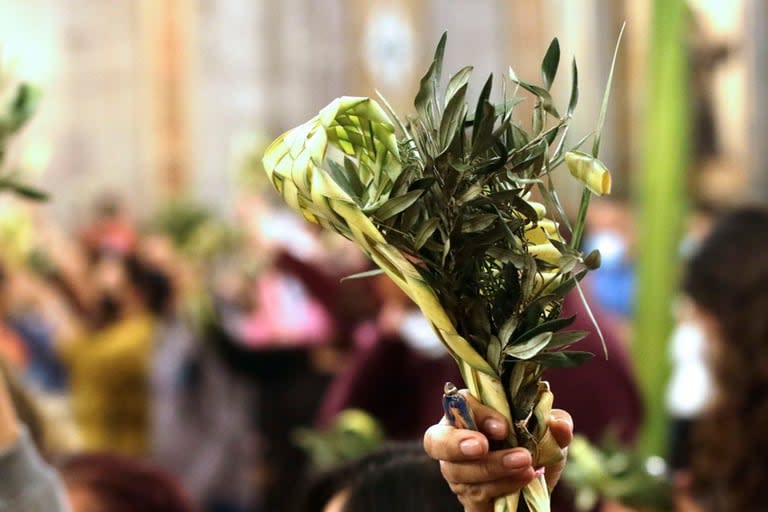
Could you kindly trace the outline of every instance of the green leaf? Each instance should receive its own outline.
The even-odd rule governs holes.
[[[437,90],[442,68],[442,64],[447,34],[444,32],[435,51],[434,58],[427,72],[422,78],[420,82],[420,87],[414,101],[415,106],[422,119],[426,122],[429,129],[436,129],[435,120],[438,113]]]
[[[550,93],[545,89],[538,86],[521,81],[518,80],[516,76],[512,79],[513,73],[510,67],[510,78],[522,87],[538,97],[544,110],[555,117],[559,118],[560,116],[555,107]]]
[[[580,282],[589,270],[585,269],[565,280],[556,288],[551,293],[559,297],[563,297],[569,292]]]
[[[486,116],[489,115],[486,106],[489,99],[493,81],[493,74],[490,74],[485,83],[479,95],[473,119],[473,124],[472,143],[474,145],[480,132],[478,132]],[[492,130],[493,123],[491,123],[491,128],[487,130],[489,134]]]
[[[468,83],[473,67],[471,66],[466,66],[459,70],[456,74],[452,76],[447,85],[446,88],[444,103],[447,106],[455,94],[464,86]]]
[[[480,183],[473,183],[459,198],[457,202],[460,206],[475,199],[482,193],[484,186]]]
[[[579,96],[578,83],[578,71],[575,56],[572,61],[572,84],[570,97],[567,111],[567,115],[570,119],[577,105]]]
[[[537,363],[547,368],[566,368],[578,366],[594,357],[593,353],[582,351],[569,351],[567,352],[547,352],[539,354],[534,360]]]
[[[526,201],[521,197],[516,194],[511,196],[511,201],[515,208],[529,220],[530,222],[535,223],[538,221],[538,214],[534,208]]]
[[[358,273],[343,277],[339,280],[342,282],[350,280],[362,279],[376,276],[385,274],[384,270],[380,269],[374,269],[372,270]]]
[[[410,184],[409,190],[426,190],[430,188],[437,180],[433,177],[429,176],[428,177],[420,178],[414,181]]]
[[[22,83],[17,89],[15,98],[12,105],[12,113],[11,118],[10,131],[14,132],[21,128],[34,114],[37,109],[41,96],[41,91],[36,87],[26,83]]]
[[[440,152],[441,154],[446,151],[455,137],[463,131],[463,120],[466,114],[466,110],[465,97],[468,85],[464,84],[454,95],[446,107],[440,124],[439,137],[441,147]]]
[[[558,318],[544,322],[522,334],[512,342],[515,343],[519,343],[524,342],[544,332],[555,332],[566,327],[574,322],[576,316],[569,316],[571,317]]]
[[[522,360],[528,360],[536,356],[548,345],[552,338],[553,332],[544,332],[527,341],[520,343],[512,343],[504,347],[504,353],[509,356]]]
[[[584,339],[591,333],[589,331],[579,330],[573,330],[575,331],[558,332],[553,334],[553,336],[547,347],[548,350],[568,346]]]
[[[383,221],[388,219],[402,212],[414,204],[423,194],[425,190],[413,190],[401,196],[395,197],[388,200],[377,209],[375,213],[376,218]]]
[[[485,101],[480,107],[481,114],[479,123],[473,127],[473,143],[470,158],[475,158],[480,155],[493,146],[495,140],[492,134],[495,121],[494,107],[489,102]]]
[[[526,100],[521,97],[511,97],[500,103],[494,104],[494,112],[496,116],[511,114],[512,108]]]
[[[559,66],[560,54],[560,49],[558,39],[554,37],[546,53],[541,65],[542,77],[545,88],[549,90],[553,83]]]
[[[336,184],[351,198],[356,201],[362,196],[363,192],[362,188],[357,189],[353,187],[346,175],[345,169],[337,163],[331,160],[328,160],[328,173]]]
[[[31,200],[40,201],[47,201],[49,197],[48,193],[39,189],[26,185],[17,183],[12,186],[15,193],[21,196]]]
[[[614,51],[611,65],[602,102],[592,150],[592,155],[596,158],[598,157],[601,137],[605,121],[611,89],[614,72],[618,53],[626,24],[626,22],[622,24],[622,25],[616,44]]]
[[[519,316],[516,314],[512,314],[502,325],[499,331],[499,338],[504,347],[508,344],[510,340],[512,335],[517,328],[519,323]]]
[[[462,223],[461,228],[461,233],[473,233],[483,231],[492,225],[499,217],[495,214],[478,214],[466,217]]]
[[[430,237],[432,236],[439,224],[439,218],[433,217],[422,224],[418,231],[416,235],[414,244],[416,249],[421,249]]]
[[[501,263],[512,263],[516,268],[521,269],[524,267],[526,261],[524,255],[509,249],[498,247],[491,247],[485,252],[489,257],[493,258]]]
[[[41,190],[26,184],[17,181],[13,178],[9,177],[0,179],[0,189],[6,189],[24,198],[36,201],[46,201],[49,197],[47,192]]]
[[[491,365],[494,369],[498,369],[501,361],[501,357],[502,349],[500,341],[496,336],[491,336],[487,346],[486,355],[487,360]]]

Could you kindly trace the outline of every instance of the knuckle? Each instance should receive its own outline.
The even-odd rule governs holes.
[[[490,500],[486,488],[481,484],[456,483],[451,486],[454,493],[460,498],[463,503],[475,504],[484,503]]]

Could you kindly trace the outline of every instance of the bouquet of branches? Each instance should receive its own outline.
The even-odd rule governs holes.
[[[310,220],[353,240],[417,304],[459,366],[467,387],[479,400],[503,414],[514,428],[506,443],[529,448],[537,465],[544,466],[559,460],[561,453],[547,427],[553,396],[541,378],[544,368],[573,366],[592,356],[568,348],[588,333],[566,329],[574,319],[560,316],[563,300],[589,270],[599,266],[599,253],[581,254],[579,246],[590,197],[610,192],[611,174],[597,158],[608,93],[604,98],[597,131],[566,150],[568,126],[578,99],[577,68],[573,62],[570,100],[563,115],[554,105],[550,92],[560,61],[560,47],[555,38],[542,61],[542,86],[520,81],[511,69],[499,103],[491,100],[492,74],[487,80],[472,110],[466,99],[471,66],[460,69],[441,88],[441,71],[446,38],[444,34],[415,99],[416,114],[401,120],[382,96],[381,103],[366,97],[342,97],[332,102],[310,121],[283,134],[270,145],[262,159],[267,174],[288,205]],[[522,492],[497,500],[497,512],[549,511],[549,492],[542,477],[530,483]],[[550,175],[563,163],[585,186],[578,218],[569,223]],[[535,101],[530,129],[525,129],[514,117],[519,92],[532,95]],[[591,154],[577,150],[591,135],[594,139]]]

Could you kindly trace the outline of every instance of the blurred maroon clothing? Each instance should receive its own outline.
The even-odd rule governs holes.
[[[347,366],[336,376],[321,407],[318,422],[321,427],[327,426],[335,415],[346,408],[359,408],[365,410],[381,421],[385,434],[394,439],[420,439],[427,428],[438,421],[442,414],[441,399],[443,386],[447,380],[460,385],[462,381],[456,365],[448,355],[435,359],[416,352],[400,339],[390,337],[381,339],[369,346],[358,347]],[[555,396],[555,406],[566,410],[574,417],[575,433],[583,435],[596,442],[613,429],[623,442],[632,442],[636,437],[643,415],[641,399],[630,366],[626,349],[613,333],[609,323],[600,321],[610,358],[605,359],[599,337],[594,333],[578,344],[578,349],[593,352],[596,357],[577,368],[553,369],[545,372],[544,378],[549,381]],[[595,331],[578,295],[572,294],[565,300],[564,315],[576,314],[576,320],[569,329]]]
[[[575,368],[553,369],[545,372],[543,378],[549,381],[555,396],[554,406],[567,411],[572,415],[576,434],[584,435],[593,442],[598,442],[609,432],[614,432],[623,443],[632,443],[636,438],[643,419],[643,408],[641,395],[630,363],[628,349],[617,337],[609,318],[594,307],[594,303],[590,300],[590,305],[603,333],[608,355],[606,360],[601,342],[578,294],[572,293],[566,299],[563,310],[563,316],[576,315],[575,322],[567,329],[591,331],[591,335],[576,344],[575,349],[591,352],[595,355],[593,359]]]
[[[379,338],[372,344],[358,348],[345,368],[334,379],[321,406],[318,421],[320,428],[328,427],[335,416],[344,409],[353,408],[362,409],[373,415],[381,424],[388,439],[401,440],[420,439],[426,429],[443,415],[441,398],[445,381],[451,381],[459,385],[462,381],[456,364],[449,355],[437,358],[426,356],[410,348],[403,340],[393,336]]]

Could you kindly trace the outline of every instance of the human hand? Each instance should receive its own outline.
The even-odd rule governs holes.
[[[505,440],[509,434],[509,424],[503,416],[491,408],[481,404],[465,390],[460,391],[467,399],[480,432],[455,428],[445,419],[427,430],[424,437],[424,448],[429,456],[440,461],[442,474],[464,507],[466,512],[492,512],[495,499],[518,491],[533,480],[537,474],[530,452],[524,448],[489,451],[489,440]],[[572,438],[573,424],[569,414],[561,410],[553,410],[549,426],[553,436],[565,454]],[[551,490],[558,481],[565,464],[565,459],[558,463],[543,469],[548,486]]]

